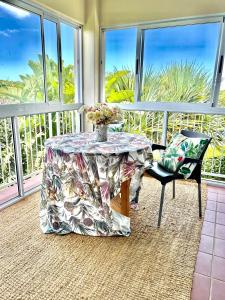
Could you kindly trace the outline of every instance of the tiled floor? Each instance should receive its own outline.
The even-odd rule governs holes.
[[[208,186],[208,195],[207,204],[202,231],[201,240],[198,253],[193,282],[192,295],[192,300],[225,300],[225,189]]]

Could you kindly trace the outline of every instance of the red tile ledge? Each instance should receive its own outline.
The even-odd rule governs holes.
[[[193,281],[193,285],[191,297],[192,300],[209,300],[210,291],[210,287],[211,281],[209,277],[196,273],[194,275]]]
[[[225,282],[220,281],[213,279],[212,282],[211,299],[212,300],[221,300],[225,299]]]
[[[222,280],[220,281],[225,281],[225,259],[220,257],[215,256],[213,257],[212,268],[212,277],[215,279]]]
[[[202,234],[200,243],[199,247],[199,251],[210,254],[214,253],[213,252],[213,237],[205,235],[203,235]]]
[[[212,255],[206,253],[200,252],[199,251],[197,258],[195,270],[196,273],[204,275],[209,276],[211,275],[212,257]]]

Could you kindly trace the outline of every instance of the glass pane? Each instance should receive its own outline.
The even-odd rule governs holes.
[[[44,26],[45,42],[45,46],[46,68],[46,75],[47,95],[48,101],[59,101],[59,86],[58,65],[58,61],[57,40],[57,34],[56,23],[53,22],[48,20],[44,20]]]
[[[136,51],[136,37],[137,31],[134,27],[130,29],[116,30],[106,31],[105,34],[105,98],[106,102],[115,102],[119,103],[122,102],[134,102],[135,69]]]
[[[75,101],[75,97],[76,93],[75,89],[77,88],[75,85],[75,31],[76,29],[68,25],[61,23],[61,38],[62,60],[62,77],[63,91],[63,95],[64,103],[74,103]]]
[[[142,92],[141,101],[160,101],[175,102],[204,103],[210,101],[212,82],[219,39],[220,27],[220,23],[210,23],[206,24],[200,24],[152,29],[145,30],[144,45],[143,67],[142,86]]]
[[[0,15],[1,19],[0,26],[0,43],[1,47],[0,54],[0,104],[35,102],[44,102],[43,70],[41,40],[40,17],[35,14],[0,1]]]

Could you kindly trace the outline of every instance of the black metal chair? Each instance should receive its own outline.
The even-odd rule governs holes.
[[[191,163],[196,163],[196,166],[193,171],[191,175],[188,179],[193,179],[197,181],[198,185],[198,192],[199,214],[199,218],[202,218],[201,192],[201,171],[202,161],[205,153],[210,143],[212,138],[204,134],[186,130],[182,130],[181,132],[184,136],[192,138],[203,138],[207,139],[207,143],[206,143],[201,155],[199,159],[185,158],[181,166],[173,173],[168,171],[156,162],[153,163],[152,167],[145,170],[148,174],[161,182],[162,186],[160,204],[158,222],[158,227],[160,227],[161,221],[163,204],[164,200],[165,187],[167,183],[173,181],[173,198],[175,198],[175,179],[184,179],[184,176],[178,173],[180,169],[184,164]],[[152,145],[152,150],[165,150],[166,146],[155,144]]]

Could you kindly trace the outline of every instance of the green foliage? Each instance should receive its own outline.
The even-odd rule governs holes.
[[[0,104],[6,104],[15,103],[19,103],[21,94],[21,91],[23,86],[22,82],[18,81],[0,80]]]
[[[20,117],[19,120],[20,137],[21,143],[21,149],[23,168],[23,172],[24,176],[25,176],[41,169],[42,164],[44,145],[45,138],[49,136],[49,125],[47,120],[44,114],[39,114],[41,115],[37,115],[25,117]]]
[[[105,94],[106,96],[107,102],[112,103],[130,102],[133,103],[134,101],[134,73],[126,68],[122,70],[117,70],[117,68],[114,68],[114,72],[110,73],[106,76]]]
[[[219,106],[224,107],[225,107],[225,90],[221,90],[219,94]]]
[[[50,57],[46,56],[46,78],[47,96],[49,101],[58,101],[59,99],[59,88],[58,71],[58,66],[54,60],[49,58]]]
[[[155,101],[178,102],[190,102],[188,103],[204,102],[208,101],[210,96],[211,82],[210,75],[205,71],[203,67],[198,65],[195,63],[182,63],[174,63],[165,67],[160,72],[155,72],[151,66],[147,67],[143,75],[142,86],[142,92],[141,101]],[[134,91],[135,77],[134,72],[127,68],[123,67],[121,71],[114,67],[114,72],[107,74],[106,78],[105,89],[106,101],[111,103],[134,102]]]
[[[42,167],[44,143],[45,139],[49,137],[49,124],[46,116],[42,114],[29,117],[19,117],[19,123],[22,159],[23,165],[23,172],[24,176],[28,175],[38,170]],[[21,81],[0,80],[0,103],[7,104],[30,102],[44,102],[44,90],[43,67],[42,56],[39,54],[37,61],[28,60],[28,64],[31,70],[31,74],[20,74]],[[0,159],[2,159],[0,166],[0,184],[14,181],[16,179],[15,168],[14,154],[11,125],[9,120],[0,120]],[[59,101],[58,66],[55,61],[46,56],[46,82],[48,101]],[[74,83],[74,67],[70,65],[65,66],[63,61],[62,74],[64,103],[74,103],[75,88]],[[63,133],[71,132],[72,128],[71,119],[68,120],[68,115],[65,113],[60,116],[60,128],[67,123],[67,127]],[[56,118],[56,114],[52,112],[52,132],[53,136],[57,134]]]
[[[64,66],[64,62],[63,65],[62,75],[63,89],[63,95],[64,103],[69,104],[74,103],[75,94],[74,73],[74,69],[73,65]]]
[[[124,111],[123,115],[124,125],[124,131],[125,131],[137,134],[142,134],[146,136],[152,141],[155,143],[161,143],[162,132],[163,118],[163,113],[159,112],[145,112],[141,111],[135,112]]]
[[[170,65],[156,74],[150,66],[145,72],[143,76],[142,93],[142,100],[155,101],[160,101],[201,102],[205,102],[209,98],[210,86],[210,77],[201,67],[194,64],[180,64]],[[213,137],[213,141],[206,154],[205,167],[205,171],[210,172],[225,174],[225,134],[224,130],[225,126],[225,117],[221,116],[188,114],[170,114],[168,125],[168,141],[170,141],[172,135],[184,128],[188,128],[198,131],[204,131]],[[24,175],[28,175],[32,172],[40,169],[42,164],[44,144],[44,140],[49,137],[49,124],[47,118],[43,115],[30,117],[20,119],[20,133],[22,153],[23,169]],[[29,66],[32,70],[32,74],[23,74],[20,76],[21,80],[16,82],[4,80],[0,80],[0,102],[5,103],[22,103],[32,99],[38,102],[43,101],[44,96],[42,62],[42,58],[40,55],[37,60],[28,62]],[[134,95],[135,73],[124,66],[123,70],[114,69],[114,72],[107,74],[106,78],[105,91],[107,102],[119,103],[124,102],[134,103]],[[159,112],[124,112],[125,130],[131,132],[144,134],[155,142],[160,143],[162,135],[163,113]],[[15,179],[14,154],[10,121],[5,122],[0,119],[0,141],[1,151],[0,155],[3,159],[3,163],[0,167],[0,174],[4,173],[4,178],[7,178],[8,182]],[[58,101],[59,97],[58,72],[58,65],[50,58],[46,56],[46,79],[47,93],[49,101]],[[63,66],[62,70],[63,90],[64,103],[73,103],[75,94],[74,83],[74,70],[72,65]],[[52,129],[53,135],[57,135],[56,120],[56,114],[52,113]],[[221,105],[225,106],[225,91],[221,91],[219,100]],[[60,124],[68,122],[68,116],[65,113],[60,119]],[[6,140],[6,130],[8,134],[8,147]],[[72,125],[70,124],[67,132],[70,132]],[[1,174],[0,184],[4,181]]]
[[[16,176],[15,171],[14,158],[13,139],[10,121],[10,119],[0,119],[0,175],[1,173],[0,180],[0,184],[10,182],[15,180]]]
[[[44,149],[44,142],[50,135],[50,125],[51,127],[53,136],[57,135],[57,113],[51,113],[51,121],[49,123],[48,114],[42,114],[24,117],[19,117],[19,126],[21,146],[21,154],[22,158],[23,174],[25,177],[41,170],[43,161]],[[16,180],[15,164],[12,131],[10,119],[0,119],[0,188],[2,184],[11,183]],[[70,112],[59,113],[59,121],[61,130],[60,134],[72,132],[72,121]],[[62,130],[63,126],[65,130]]]
[[[148,68],[144,75],[143,80],[143,88],[141,100],[145,101],[155,101],[178,102],[187,102],[192,103],[205,102],[209,100],[210,94],[211,84],[210,75],[204,71],[204,68],[194,63],[184,63],[175,63],[167,66],[158,72],[153,72],[152,67]]]
[[[43,66],[43,62],[42,55],[38,55],[37,61],[29,60],[28,65],[31,70],[31,74],[20,74],[20,81],[15,82],[11,81],[0,81],[0,103],[15,103],[38,102],[44,102],[44,87]],[[52,59],[46,56],[45,63],[46,61],[46,80],[47,96],[49,101],[59,101],[59,87],[58,68],[58,64]],[[64,61],[63,63],[62,69],[62,73],[63,93],[64,103],[74,103],[75,89],[74,73],[74,69],[73,65],[64,66]]]
[[[28,60],[28,64],[32,71],[32,74],[19,75],[22,82],[23,86],[21,94],[21,102],[28,102],[26,101],[33,102],[43,102],[44,100],[44,86],[43,73],[43,69],[42,56],[38,54],[38,60],[36,61]]]

